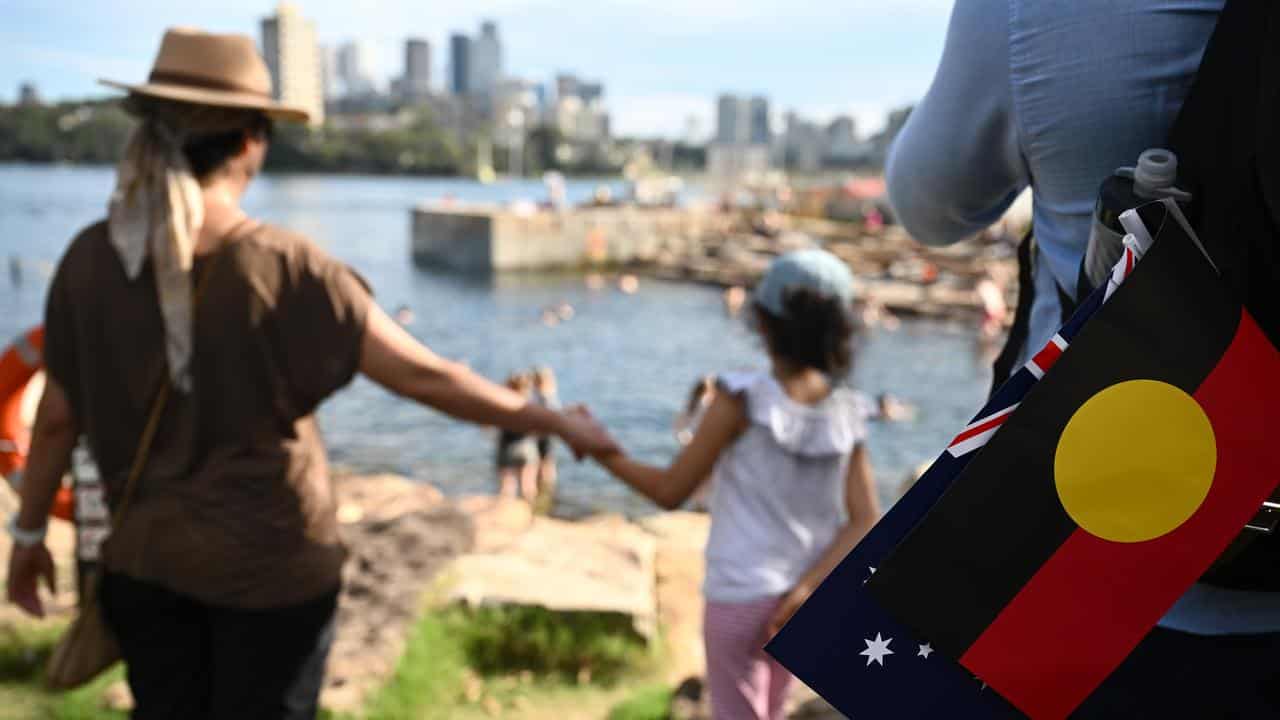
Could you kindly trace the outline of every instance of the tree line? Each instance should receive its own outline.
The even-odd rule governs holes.
[[[276,126],[266,163],[267,171],[431,175],[470,175],[476,172],[478,133],[461,135],[438,126],[428,107],[414,109],[410,118],[400,128],[381,130],[327,126],[315,128],[283,123]],[[0,162],[111,164],[118,162],[135,121],[113,99],[36,105],[0,105]],[[560,160],[557,150],[565,140],[554,127],[536,127],[529,132],[522,147],[524,173],[535,176],[548,169],[574,174],[618,172],[621,163],[602,152],[591,153],[570,165]],[[677,146],[677,165],[695,166],[705,159],[700,148]],[[511,158],[506,149],[496,149],[490,154],[496,171],[503,172]]]

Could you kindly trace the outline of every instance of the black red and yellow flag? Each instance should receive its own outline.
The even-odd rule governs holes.
[[[1162,212],[1164,226],[1133,274],[1087,324],[1047,376],[1041,380],[925,518],[878,569],[867,586],[889,612],[1035,719],[1066,717],[1120,664],[1149,630],[1226,548],[1280,481],[1280,454],[1274,440],[1280,427],[1280,355],[1229,292],[1186,232]]]

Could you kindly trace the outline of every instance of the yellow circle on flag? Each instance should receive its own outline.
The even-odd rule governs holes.
[[[1212,424],[1196,400],[1175,385],[1153,380],[1131,380],[1108,387],[1085,402],[1073,415],[1059,439],[1054,462],[1055,487],[1067,514],[1086,532],[1109,541],[1131,543],[1154,539],[1174,530],[1194,514],[1208,494],[1216,467],[1216,444]]]

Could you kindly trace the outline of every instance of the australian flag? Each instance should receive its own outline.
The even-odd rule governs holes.
[[[767,652],[844,714],[856,720],[887,718],[1019,718],[1023,715],[952,659],[936,653],[927,638],[917,637],[890,616],[864,586],[879,564],[922,519],[1042,376],[1050,369],[1081,328],[1130,273],[1145,247],[1131,236],[1126,239],[1125,252],[1108,283],[1090,295],[1061,330],[993,395],[983,408],[912,487],[867,534],[766,647]],[[939,596],[932,601],[945,605],[948,599]]]

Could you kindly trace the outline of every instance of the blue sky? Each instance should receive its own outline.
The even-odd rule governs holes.
[[[941,52],[951,0],[448,0],[347,0],[300,0],[302,12],[315,21],[322,44],[362,41],[369,49],[376,73],[384,78],[400,72],[404,37],[423,36],[433,43],[433,83],[443,82],[445,41],[451,31],[475,32],[480,19],[496,19],[505,49],[505,72],[540,81],[563,69],[602,79],[618,133],[679,135],[692,115],[705,134],[711,127],[715,95],[723,91],[764,94],[771,99],[776,115],[789,108],[823,119],[842,112],[855,115],[862,130],[875,130],[888,109],[916,100],[927,88]],[[20,82],[33,81],[47,99],[105,94],[95,79],[144,79],[164,28],[176,24],[258,35],[258,20],[276,7],[271,0],[228,0],[198,4],[176,0],[100,0],[96,2],[0,0],[0,100],[13,101]]]

